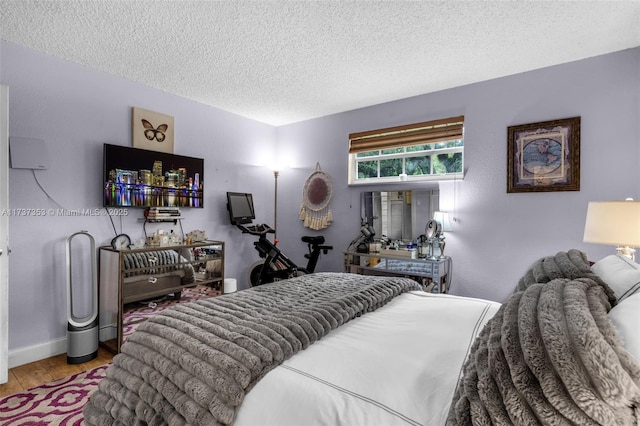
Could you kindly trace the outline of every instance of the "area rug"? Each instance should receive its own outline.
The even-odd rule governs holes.
[[[98,383],[105,375],[108,364],[91,369],[85,372],[79,373],[21,392],[0,399],[0,425],[5,426],[70,426],[75,425],[79,426],[83,424],[82,409],[89,399],[90,394],[97,389]]]
[[[82,413],[83,406],[87,403],[92,392],[97,389],[98,383],[104,377],[108,364],[79,373],[21,392],[0,399],[0,426],[80,426],[84,424]],[[189,302],[220,295],[220,290],[205,286],[198,287],[183,290],[181,299],[176,300],[172,297],[163,298],[136,304],[128,305],[123,320],[126,325],[124,332],[125,337],[134,331],[137,326],[152,315],[176,304]]]
[[[126,305],[123,317],[123,337],[126,339],[137,327],[141,323],[151,316],[168,308],[176,304],[191,302],[206,298],[217,296],[221,294],[220,290],[209,286],[198,285],[196,288],[187,288],[182,291],[182,297],[178,300],[174,299],[173,296],[169,296],[142,302],[138,302]]]

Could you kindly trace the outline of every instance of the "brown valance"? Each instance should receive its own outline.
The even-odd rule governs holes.
[[[462,139],[463,135],[464,116],[459,116],[450,118],[419,123],[349,134],[349,138],[350,142],[349,153],[355,153],[413,145],[441,142],[459,139]]]

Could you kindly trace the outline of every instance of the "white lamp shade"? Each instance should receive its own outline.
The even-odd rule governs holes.
[[[589,202],[586,219],[583,241],[586,242],[620,246],[640,247],[640,202],[634,201],[608,201],[606,202]]]
[[[450,223],[449,218],[448,212],[436,211],[434,215],[433,219],[440,223],[442,226],[442,231],[452,231],[451,221]]]

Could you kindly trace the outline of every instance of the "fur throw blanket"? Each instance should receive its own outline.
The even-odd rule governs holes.
[[[522,425],[542,424],[549,425],[640,425],[640,364],[625,349],[607,314],[610,309],[611,290],[585,266],[586,256],[576,250],[538,260],[520,282],[517,290],[487,324],[474,343],[463,369],[463,376],[457,387],[446,424],[503,425],[507,424]]]
[[[144,322],[126,341],[84,410],[85,425],[202,425],[231,424],[246,393],[268,372],[296,353],[348,321],[382,306],[399,294],[413,290],[421,290],[419,284],[407,278],[377,277],[335,273],[323,273],[303,276],[218,297],[175,306],[158,314]]]
[[[572,249],[566,252],[559,252],[552,256],[544,257],[534,262],[526,273],[519,281],[514,292],[522,291],[532,284],[545,283],[557,278],[566,278],[570,279],[583,278],[590,278],[602,286],[610,303],[615,305],[615,296],[613,291],[591,270],[591,266],[585,253],[576,249]]]

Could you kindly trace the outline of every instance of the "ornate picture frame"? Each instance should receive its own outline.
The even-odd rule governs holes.
[[[132,107],[132,144],[134,148],[138,148],[168,153],[173,153],[174,149],[174,117],[136,107]]]
[[[508,127],[507,136],[507,193],[538,192],[569,191],[580,191],[580,116],[549,121],[517,125]]]

